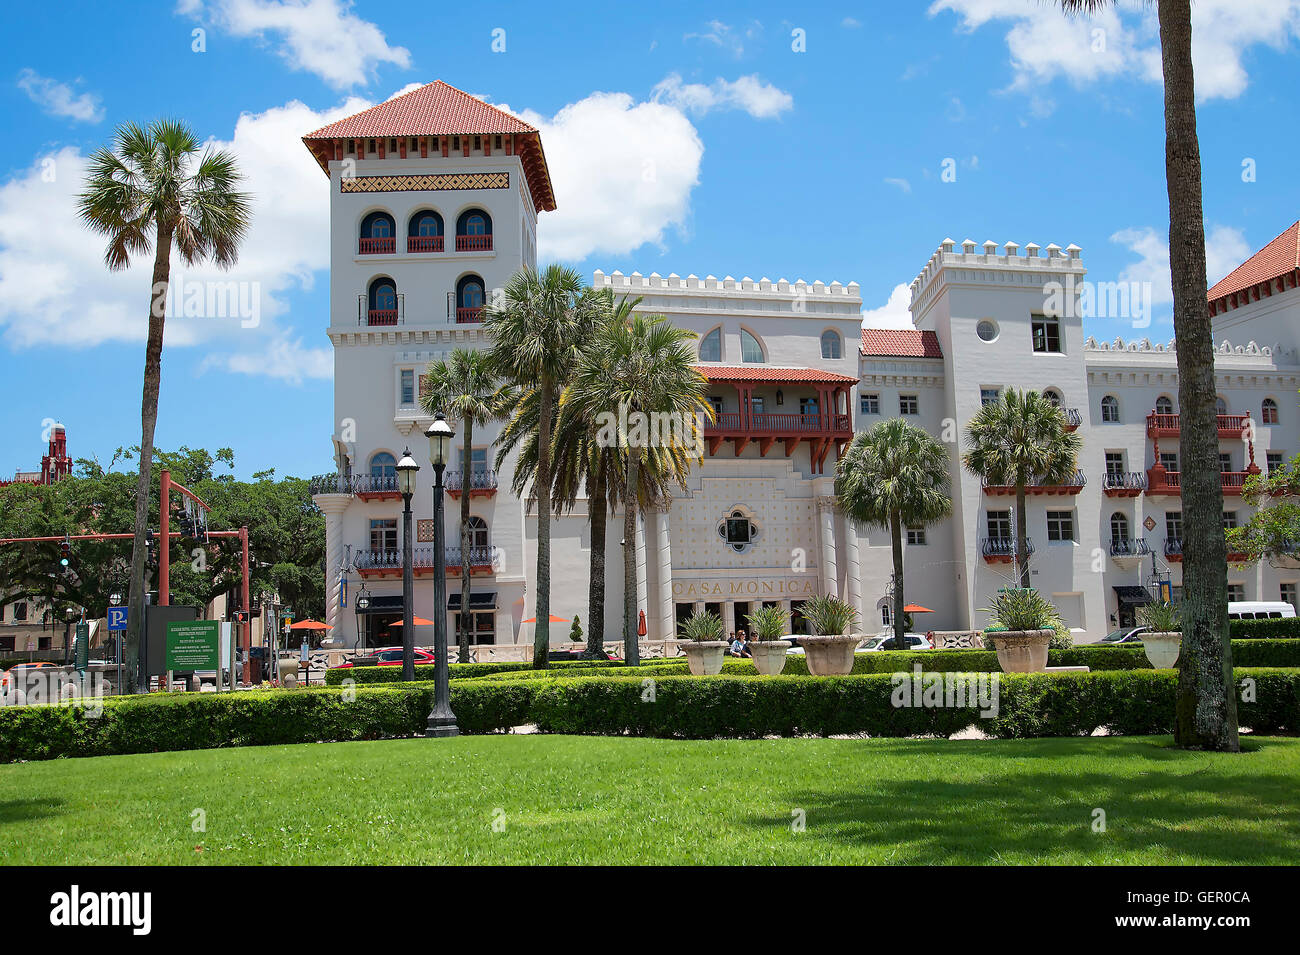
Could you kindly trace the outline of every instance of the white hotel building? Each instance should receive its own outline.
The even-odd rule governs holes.
[[[988,596],[1011,576],[1013,496],[1008,488],[984,487],[959,466],[963,428],[983,402],[1004,387],[1037,388],[1058,399],[1083,440],[1077,475],[1067,486],[1033,488],[1028,510],[1032,582],[1053,600],[1081,640],[1095,639],[1125,620],[1158,579],[1181,583],[1176,357],[1171,346],[1088,339],[1077,309],[1047,316],[1048,282],[1075,289],[1086,273],[1078,248],[944,241],[911,285],[914,331],[862,329],[858,285],[595,272],[593,285],[643,299],[641,308],[698,333],[699,358],[719,420],[706,431],[704,460],[668,507],[644,514],[636,529],[637,599],[652,643],[675,637],[675,621],[703,606],[718,611],[731,632],[762,602],[779,602],[793,609],[814,593],[836,593],[858,606],[867,632],[881,628],[891,569],[889,533],[852,524],[833,506],[833,467],[854,433],[900,413],[950,443],[954,512],[942,525],[907,531],[906,596],[934,612],[915,621],[919,629],[960,630],[981,626]],[[327,517],[327,620],[339,644],[376,646],[396,640],[386,629],[401,613],[401,509],[392,467],[408,446],[424,465],[415,497],[417,616],[459,613],[459,494],[469,493],[474,531],[472,610],[478,642],[504,657],[530,646],[536,542],[535,511],[510,492],[512,460],[494,472],[496,426],[475,430],[475,448],[447,473],[448,608],[432,607],[432,493],[418,383],[427,364],[457,347],[486,347],[480,319],[484,298],[523,265],[535,265],[539,214],[556,208],[544,153],[536,129],[443,83],[434,83],[326,127],[303,138],[329,179],[331,222],[330,338],[335,354],[334,450],[339,473],[313,479],[314,498]],[[1300,452],[1300,367],[1296,351],[1300,309],[1300,230],[1297,223],[1209,291],[1217,341],[1226,522],[1247,520],[1250,509],[1239,497],[1244,477]],[[584,501],[552,524],[552,613],[567,621],[580,614],[586,633],[590,532]],[[1300,572],[1260,562],[1229,567],[1230,588],[1240,599],[1295,599]],[[622,516],[612,515],[607,546],[606,644],[622,639]],[[552,642],[566,644],[569,625],[554,623]],[[370,606],[358,613],[355,600],[363,587]]]

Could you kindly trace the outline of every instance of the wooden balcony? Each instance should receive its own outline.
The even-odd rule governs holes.
[[[359,238],[358,254],[364,255],[381,254],[395,254],[396,244],[395,238],[390,236],[373,238],[363,237]]]
[[[408,236],[407,249],[408,253],[440,253],[444,251],[444,237],[440,235],[434,236]]]
[[[456,307],[456,324],[474,324],[481,323],[484,309],[483,305],[472,307]]]
[[[846,414],[820,413],[725,412],[717,416],[716,422],[705,425],[704,436],[710,455],[716,455],[723,441],[734,441],[734,452],[737,457],[752,441],[758,445],[761,456],[765,457],[777,442],[781,442],[786,457],[791,457],[801,441],[808,441],[814,460],[823,460],[832,443],[840,450],[853,436],[851,416]]]
[[[362,578],[401,578],[403,571],[401,548],[377,550],[371,548],[354,552],[354,568]],[[435,552],[433,547],[413,547],[413,572],[416,577],[431,577],[435,571]],[[471,576],[490,575],[494,572],[491,546],[473,546],[471,550]],[[460,547],[455,545],[444,548],[444,571],[449,576],[459,576],[462,568]]]
[[[398,293],[394,298],[380,298],[376,303],[386,307],[372,308],[367,295],[361,293],[358,297],[358,324],[362,326],[375,327],[396,326],[404,323],[404,293]]]
[[[1158,413],[1153,411],[1147,415],[1147,434],[1149,438],[1178,437],[1180,433],[1180,413]],[[1217,416],[1218,437],[1222,439],[1242,439],[1243,433],[1249,428],[1250,414],[1221,414]]]
[[[1157,464],[1147,470],[1147,483],[1146,494],[1156,496],[1162,495],[1171,496],[1181,495],[1181,471],[1166,470],[1162,465]],[[1226,496],[1238,496],[1242,493],[1245,481],[1252,475],[1261,473],[1259,468],[1252,465],[1250,469],[1243,471],[1220,471],[1222,492]]]
[[[449,496],[458,500],[468,482],[468,492],[470,497],[494,497],[497,491],[498,485],[497,473],[493,470],[471,470],[468,477],[461,471],[447,471],[444,480],[444,485]]]
[[[487,252],[493,250],[493,236],[489,235],[457,235],[455,241],[455,251],[460,252]]]
[[[1037,480],[1026,486],[1025,490],[1027,495],[1077,495],[1086,484],[1086,477],[1081,470],[1077,470],[1073,476],[1066,482],[1061,484],[1050,484]],[[991,496],[1006,495],[1014,495],[1016,491],[1015,486],[992,483],[985,479],[983,487],[984,493]]]

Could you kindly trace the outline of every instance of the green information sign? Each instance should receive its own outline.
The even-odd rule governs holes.
[[[84,671],[88,668],[90,635],[89,634],[89,624],[84,621],[77,623],[75,633],[74,656],[76,669]]]
[[[219,667],[220,621],[199,620],[195,621],[171,621],[166,624],[165,670],[172,671],[215,670]]]

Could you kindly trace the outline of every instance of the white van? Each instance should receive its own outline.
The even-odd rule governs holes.
[[[1280,601],[1229,601],[1228,606],[1228,615],[1230,620],[1243,620],[1281,618],[1292,618],[1297,617],[1292,603]]]

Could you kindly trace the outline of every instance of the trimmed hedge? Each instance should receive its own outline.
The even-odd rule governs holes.
[[[1290,618],[1271,618],[1260,620],[1229,620],[1229,635],[1234,639],[1293,639],[1300,638],[1300,616]]]
[[[771,678],[655,676],[651,702],[643,676],[516,680],[461,680],[451,685],[451,702],[463,733],[490,733],[533,722],[542,732],[680,738],[746,737],[867,733],[873,736],[948,736],[972,725],[998,738],[1088,735],[1101,726],[1116,734],[1171,733],[1178,673],[1134,670],[1076,674],[1000,674],[997,715],[984,719],[973,696],[968,706],[895,706],[896,678],[884,674],[810,679],[784,676]],[[433,697],[430,683],[398,683],[348,692],[333,688],[217,694],[165,694],[104,700],[100,715],[80,705],[0,707],[0,761],[412,736],[422,735]],[[1300,732],[1300,669],[1236,669],[1235,681],[1253,680],[1253,701],[1238,703],[1240,724],[1259,733]],[[915,677],[919,701],[928,678]]]
[[[357,685],[402,682],[401,666],[388,665],[335,668],[326,671],[325,680],[327,686],[338,686],[351,677]],[[499,673],[534,670],[530,662],[512,662],[503,661],[475,663],[448,663],[449,679],[473,679]],[[566,660],[549,663],[552,670],[587,669],[622,666],[621,661],[581,660]],[[426,664],[415,666],[416,682],[433,681],[435,666]]]

